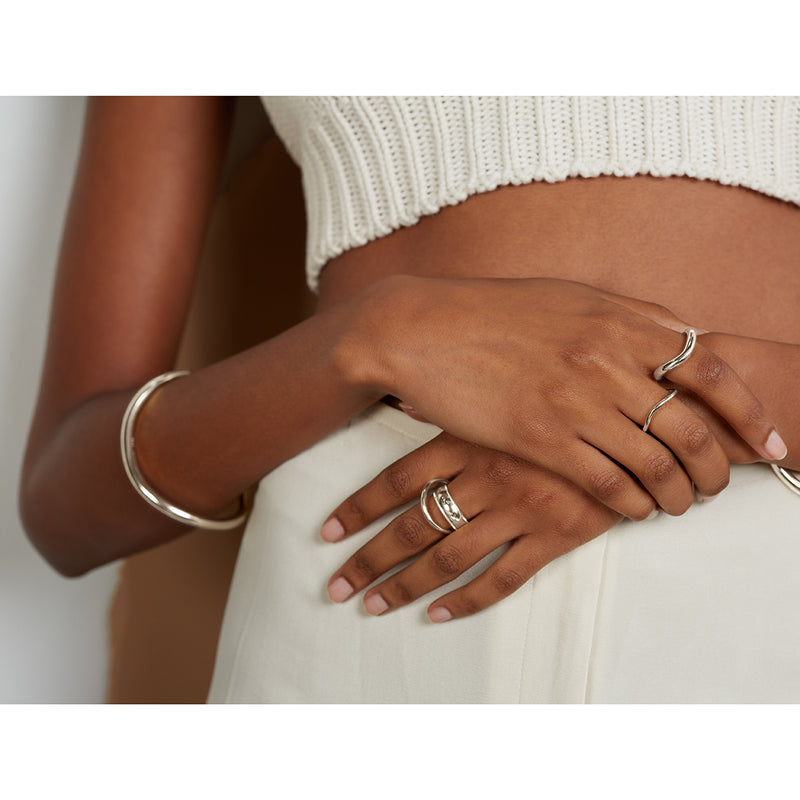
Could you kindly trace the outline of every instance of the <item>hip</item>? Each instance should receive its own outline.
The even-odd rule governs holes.
[[[319,539],[320,526],[334,507],[388,464],[432,438],[439,430],[380,403],[325,439],[276,469],[262,481],[240,551],[219,646],[210,702],[478,703],[799,700],[794,677],[800,670],[800,639],[794,623],[800,588],[795,579],[800,562],[800,499],[780,484],[766,465],[733,466],[731,485],[713,504],[696,505],[681,517],[624,523],[547,566],[513,596],[474,616],[441,625],[430,624],[425,613],[430,595],[384,617],[369,617],[356,599],[339,606],[328,601],[325,588],[329,575],[389,519],[380,520],[353,538],[333,545]],[[467,582],[487,566],[492,555],[456,580]]]

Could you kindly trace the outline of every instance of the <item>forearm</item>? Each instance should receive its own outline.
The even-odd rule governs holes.
[[[356,383],[361,370],[356,361],[364,351],[352,342],[361,340],[361,311],[370,301],[362,295],[309,320],[259,346],[162,387],[143,408],[136,427],[136,448],[143,474],[157,490],[176,504],[203,516],[224,516],[239,494],[279,464],[338,427],[376,399]],[[21,489],[21,511],[31,539],[51,564],[65,574],[75,575],[128,554],[150,547],[186,532],[188,527],[171,521],[149,507],[134,491],[123,472],[119,450],[119,428],[123,412],[137,385],[125,389],[98,394],[83,401],[32,441],[24,468]]]
[[[704,344],[731,365],[749,386],[774,420],[788,448],[788,455],[780,464],[791,469],[800,469],[800,377],[800,345],[789,344],[721,333],[709,333],[700,337]]]

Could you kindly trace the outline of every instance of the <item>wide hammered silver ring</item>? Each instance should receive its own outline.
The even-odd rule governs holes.
[[[650,411],[642,428],[643,432],[647,432],[655,413],[663,406],[677,395],[677,389],[673,389],[669,394],[658,402],[654,406]]]
[[[453,499],[447,488],[449,481],[445,479],[437,478],[426,483],[421,493],[420,503],[423,514],[430,525],[444,534],[448,534],[467,524],[468,520]],[[432,517],[427,505],[428,498],[432,496],[442,514],[451,526],[449,530],[442,527]]]
[[[679,355],[655,369],[653,373],[653,377],[656,381],[660,381],[667,373],[675,369],[684,363],[691,355],[696,343],[696,332],[692,327],[687,327],[683,332],[686,337],[686,342],[684,347]]]

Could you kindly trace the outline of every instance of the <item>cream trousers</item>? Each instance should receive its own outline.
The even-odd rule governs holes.
[[[425,609],[445,588],[383,617],[372,618],[362,610],[360,596],[338,606],[328,600],[325,589],[330,574],[388,521],[388,517],[347,541],[330,545],[319,538],[320,525],[340,502],[389,463],[437,435],[438,429],[379,404],[324,440],[277,468],[262,481],[238,560],[220,640],[209,702],[280,703],[517,703],[800,702],[800,498],[779,483],[767,465],[733,466],[730,486],[712,503],[694,506],[677,519],[663,514],[651,521],[624,523],[547,566],[515,594],[476,616],[436,625],[427,620]],[[461,584],[487,566],[488,558],[457,580]]]

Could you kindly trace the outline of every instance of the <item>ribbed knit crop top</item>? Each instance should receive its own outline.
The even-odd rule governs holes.
[[[502,185],[605,175],[687,176],[745,187],[800,205],[800,97],[314,97],[265,97],[261,98],[276,131],[302,172],[307,218],[306,270],[309,286],[316,292],[320,271],[328,260],[443,208]]]

